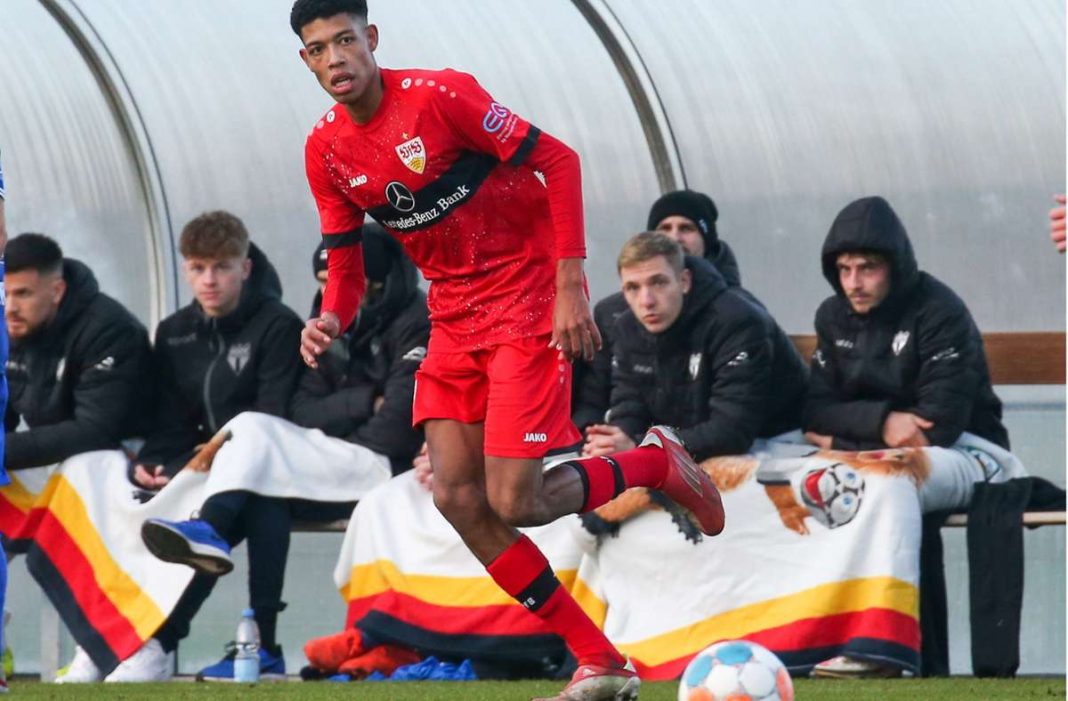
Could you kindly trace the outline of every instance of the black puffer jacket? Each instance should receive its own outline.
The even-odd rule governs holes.
[[[196,301],[163,320],[157,329],[154,356],[160,389],[154,427],[138,458],[144,464],[164,464],[167,474],[174,474],[187,460],[195,446],[211,437],[219,428],[242,411],[255,411],[284,417],[302,366],[298,351],[303,324],[297,315],[281,302],[281,284],[277,273],[264,254],[253,245],[249,252],[253,271],[243,287],[238,309],[221,319],[206,316]]]
[[[1008,434],[1001,422],[1001,405],[992,388],[981,336],[965,304],[950,288],[919,269],[906,231],[887,201],[875,196],[854,201],[837,216],[823,246],[822,271],[836,293],[821,304],[815,318],[818,345],[811,363],[812,377],[804,417],[804,429],[833,437],[837,449],[882,449],[882,427],[890,411],[909,411],[935,423],[925,434],[931,445],[950,446],[967,430],[1008,449]],[[887,256],[892,268],[891,289],[885,301],[864,316],[854,313],[839,283],[836,262],[839,253],[870,250]]]
[[[415,373],[425,355],[430,332],[426,296],[417,286],[417,271],[396,241],[383,231],[366,228],[364,234],[365,244],[375,243],[389,260],[384,288],[362,306],[354,328],[335,342],[319,361],[319,369],[305,369],[293,400],[290,414],[294,423],[311,428],[319,428],[329,435],[362,445],[391,459],[394,475],[407,470],[422,442],[422,432],[412,427],[412,409]],[[384,400],[375,412],[377,398]]]
[[[691,453],[699,460],[713,456],[745,453],[757,436],[771,436],[796,427],[800,407],[805,395],[806,371],[792,344],[788,352],[776,353],[776,324],[762,307],[741,290],[729,288],[721,275],[705,260],[687,257],[686,263],[693,275],[693,285],[685,299],[680,317],[667,331],[656,335],[647,332],[630,310],[620,316],[615,326],[612,395],[609,420],[637,440],[653,423],[676,426]]]
[[[615,322],[629,309],[622,292],[617,292],[597,302],[594,308],[594,319],[602,337],[603,345],[591,362],[576,361],[574,365],[572,415],[574,423],[581,429],[593,424],[604,422],[610,400],[613,335]],[[727,243],[716,238],[705,257],[721,275],[729,287],[738,288],[741,283],[740,271],[734,255]]]
[[[98,283],[89,268],[77,260],[64,259],[63,275],[67,288],[54,320],[35,336],[12,343],[6,368],[9,386],[9,397],[6,414],[6,468],[11,470],[51,464],[82,452],[119,447],[121,439],[142,434],[148,429],[152,392],[150,348],[146,329],[121,304],[99,291]],[[29,431],[13,432],[22,418],[29,427]]]

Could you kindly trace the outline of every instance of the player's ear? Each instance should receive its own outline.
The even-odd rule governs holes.
[[[302,47],[299,51],[299,55],[303,62],[310,68],[308,56],[306,49]]]
[[[369,24],[366,29],[366,36],[369,49],[372,53],[376,50],[378,45],[379,37],[377,25],[373,24]]]

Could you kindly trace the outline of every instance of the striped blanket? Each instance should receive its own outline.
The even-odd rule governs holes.
[[[353,502],[389,478],[389,460],[359,446],[326,436],[321,431],[304,429],[276,417],[244,412],[226,425],[233,437],[219,450],[210,473],[184,470],[150,500],[127,479],[128,458],[121,451],[101,451],[77,455],[56,466],[22,470],[12,474],[12,484],[0,489],[0,532],[6,536],[10,551],[26,553],[28,569],[51,601],[77,641],[105,674],[143,645],[165,621],[193,576],[189,567],[160,562],[143,545],[139,529],[145,518],[188,519],[211,494],[232,490],[248,490],[265,496],[298,498],[329,502]]]
[[[411,471],[370,492],[357,506],[350,522],[335,572],[335,582],[348,606],[346,626],[355,624],[382,641],[417,649],[425,653],[513,665],[538,665],[544,659],[562,660],[566,653],[561,640],[549,632],[539,619],[513,600],[495,584],[433,504],[430,493],[418,484]],[[592,547],[593,539],[587,535],[575,539],[581,529],[577,517],[568,517],[539,528],[523,530],[543,550],[565,587],[571,587],[584,552],[581,543]]]

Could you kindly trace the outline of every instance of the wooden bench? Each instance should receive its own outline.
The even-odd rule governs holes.
[[[1065,385],[1065,359],[1066,345],[1065,334],[1061,332],[1012,332],[983,334],[983,340],[994,385]],[[1029,526],[1056,525],[1066,525],[1066,512],[1036,512],[1025,514],[1024,523]],[[294,532],[343,532],[347,526],[347,519],[325,523],[309,523],[301,522],[294,524]],[[810,358],[816,346],[816,335],[792,335],[791,339],[804,359]],[[965,514],[956,514],[948,518],[945,527],[964,527],[968,522]]]

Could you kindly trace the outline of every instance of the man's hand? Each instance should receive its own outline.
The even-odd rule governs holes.
[[[599,457],[635,448],[636,446],[632,439],[618,427],[610,425],[595,425],[589,426],[586,430],[586,440],[582,451],[584,457]]]
[[[428,453],[427,444],[424,443],[419,453],[413,460],[413,469],[417,483],[430,492],[432,492],[433,486],[433,473]]]
[[[161,489],[169,483],[170,477],[163,473],[163,465],[151,466],[146,466],[142,464],[136,464],[134,468],[133,477],[136,483],[146,489],[155,491]]]
[[[923,431],[933,428],[934,423],[910,412],[890,412],[884,423],[882,435],[884,444],[892,448],[914,447],[912,448],[926,447],[930,445]]]
[[[336,315],[331,312],[326,312],[316,319],[311,319],[307,321],[301,335],[301,355],[306,365],[312,368],[318,368],[317,357],[327,350],[330,344],[340,333],[339,321]]]
[[[1051,222],[1051,239],[1059,252],[1064,253],[1068,244],[1066,240],[1066,202],[1068,202],[1065,195],[1055,195],[1053,200],[1062,205],[1051,210],[1049,214]]]
[[[556,285],[556,296],[553,317],[553,332],[548,347],[560,350],[566,360],[580,358],[590,361],[601,347],[602,339],[590,312],[589,303],[586,296],[582,268],[582,258],[565,258],[558,262]]]
[[[804,437],[806,441],[824,450],[829,450],[833,449],[833,437],[831,436],[820,434],[810,431],[804,432]]]

